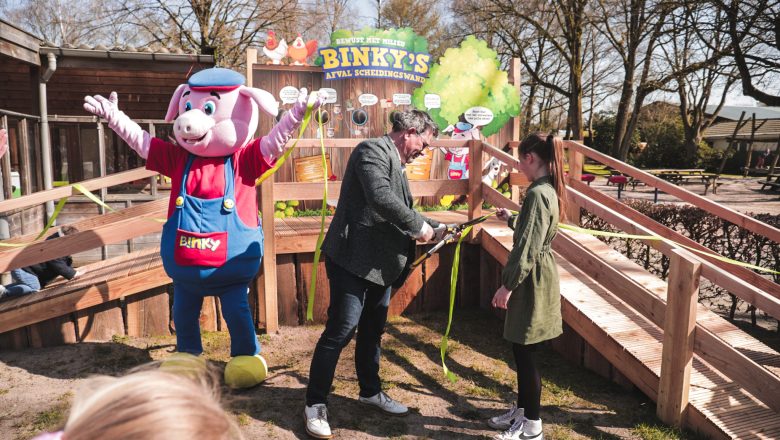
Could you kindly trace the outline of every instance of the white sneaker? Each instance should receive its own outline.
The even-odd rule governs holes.
[[[328,416],[326,404],[316,404],[311,406],[305,406],[304,413],[306,432],[311,436],[318,439],[329,439],[333,436],[328,421]]]
[[[523,408],[518,408],[515,403],[512,403],[511,407],[506,413],[493,417],[488,420],[488,425],[494,429],[503,430],[507,430],[513,425],[515,421],[524,417],[524,412]]]
[[[362,403],[374,406],[384,412],[391,415],[402,416],[406,415],[409,411],[407,407],[391,398],[383,392],[381,392],[371,397],[359,397],[359,401]]]
[[[510,428],[494,437],[495,440],[543,440],[542,424],[541,420],[529,420],[523,417],[516,420]]]

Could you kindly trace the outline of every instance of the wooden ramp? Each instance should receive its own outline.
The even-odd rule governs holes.
[[[664,318],[656,306],[666,298],[666,283],[591,236],[575,235],[562,231],[554,243],[560,274],[563,318],[571,327],[646,394],[654,400],[658,399],[662,357],[663,330],[657,323]],[[721,341],[707,348],[711,351],[696,350],[691,374],[689,399],[684,424],[714,438],[769,439],[780,438],[780,393],[780,355],[776,352],[700,305],[697,314],[697,334],[711,332]],[[502,264],[506,262],[512,243],[511,231],[500,221],[489,221],[483,226],[481,239],[483,247]],[[628,304],[612,292],[620,292],[619,286],[606,286],[606,270],[593,270],[596,259],[623,273],[635,283],[626,282],[625,289],[644,289],[652,295],[646,304]],[[745,367],[740,366],[742,373],[733,365],[712,365],[723,363],[724,344],[729,344],[744,356]],[[724,367],[732,375],[743,375],[738,382],[723,373]],[[657,314],[651,320],[637,308]],[[576,249],[570,245],[573,240],[583,247]],[[593,277],[601,277],[601,282]]]

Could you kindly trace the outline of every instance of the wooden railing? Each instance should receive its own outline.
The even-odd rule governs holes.
[[[666,301],[631,278],[594,256],[570,234],[562,231],[553,242],[554,249],[571,262],[579,266],[609,290],[664,330],[662,363],[658,396],[658,414],[665,422],[677,425],[681,423],[687,405],[691,366],[694,352],[776,411],[780,411],[780,378],[754,362],[706,328],[696,323],[696,310],[700,276],[705,278],[775,316],[780,318],[780,286],[750,270],[714,259],[700,256],[663,241],[647,240],[647,244],[660,251],[670,258],[670,273],[667,283]],[[581,168],[586,156],[678,197],[728,221],[775,241],[780,240],[780,230],[699,196],[575,142],[567,141],[570,168],[567,192],[571,208],[567,217],[579,224],[581,207],[629,234],[658,235],[697,249],[712,251],[580,182]],[[521,207],[489,186],[472,178],[469,183],[470,209],[474,217],[481,215],[482,200],[495,206],[516,210]],[[471,142],[471,162],[476,170],[480,164],[483,152],[516,167],[515,158],[493,147]]]

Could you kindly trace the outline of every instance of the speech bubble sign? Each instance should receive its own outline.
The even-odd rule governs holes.
[[[320,91],[324,92],[328,95],[324,102],[325,104],[336,103],[337,101],[337,92],[335,89],[331,88],[321,88]]]
[[[283,104],[289,104],[294,103],[297,101],[300,92],[297,88],[290,86],[285,86],[279,91],[279,96]]]
[[[371,94],[363,94],[358,97],[358,101],[363,105],[366,106],[370,106],[374,105],[378,102],[378,98],[375,95]]]
[[[441,106],[441,99],[439,95],[435,94],[425,94],[424,99],[424,104],[427,109],[440,108]]]
[[[472,107],[467,110],[464,114],[466,121],[476,126],[484,126],[488,124],[492,121],[494,117],[493,112],[489,109],[485,107]]]
[[[398,105],[411,105],[411,96],[410,94],[398,93],[394,93],[393,96],[392,100],[393,104]]]

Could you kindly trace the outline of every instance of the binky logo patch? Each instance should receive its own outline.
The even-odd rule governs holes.
[[[177,264],[184,266],[192,266],[221,267],[225,262],[227,258],[227,249],[228,239],[227,232],[218,232],[200,233],[178,229],[175,244],[174,259]]]
[[[221,241],[216,239],[209,238],[189,237],[182,235],[179,239],[179,246],[191,249],[207,250],[211,250],[213,252],[217,250],[221,243]]]

